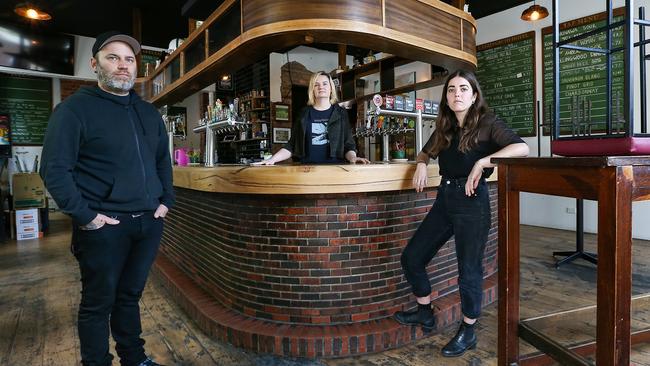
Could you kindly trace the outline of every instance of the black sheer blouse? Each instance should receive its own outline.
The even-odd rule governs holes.
[[[439,153],[439,164],[441,177],[449,178],[464,178],[468,176],[475,163],[482,158],[500,150],[504,147],[511,144],[524,142],[516,133],[506,126],[505,122],[491,113],[486,113],[479,121],[478,145],[473,148],[466,153],[458,151],[460,128],[456,129],[449,147]],[[429,158],[437,158],[430,153],[433,145],[433,133],[418,156],[416,162],[421,162],[428,163]],[[487,177],[492,174],[493,168],[484,169],[483,177]]]

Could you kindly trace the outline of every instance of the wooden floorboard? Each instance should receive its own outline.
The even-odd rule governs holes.
[[[9,241],[0,246],[0,365],[14,366],[32,365],[52,366],[79,365],[79,343],[75,328],[77,308],[80,296],[79,271],[75,260],[69,251],[69,222],[61,214],[52,215],[50,234],[39,240]],[[246,366],[250,365],[313,366],[353,366],[496,365],[497,311],[496,303],[486,307],[478,325],[479,347],[458,358],[442,358],[439,354],[440,349],[456,332],[455,326],[399,349],[363,356],[311,361],[278,358],[270,355],[258,355],[213,340],[199,329],[168,296],[160,283],[153,277],[147,284],[140,306],[147,351],[158,361],[167,365],[202,365]],[[581,260],[556,269],[552,251],[570,250],[576,245],[574,232],[534,227],[522,226],[521,271],[521,317],[526,318],[595,304],[596,266]],[[595,319],[588,311],[540,322],[540,327],[554,337],[568,343],[589,339],[595,332]],[[635,239],[633,247],[633,294],[650,293],[650,242]],[[650,365],[650,345],[638,345],[633,348],[632,361],[634,365]],[[646,307],[634,307],[633,326],[640,327],[650,325],[650,299]],[[596,252],[596,236],[586,234],[585,239],[585,250]],[[520,341],[521,353],[532,352],[532,347]]]

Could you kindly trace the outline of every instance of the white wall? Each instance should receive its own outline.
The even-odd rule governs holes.
[[[95,74],[90,66],[90,60],[92,56],[92,47],[96,39],[82,36],[75,36],[75,60],[74,73],[75,77],[91,79],[97,79]]]
[[[542,83],[543,73],[541,28],[552,26],[552,20],[551,16],[536,22],[527,22],[520,20],[520,15],[531,3],[526,4],[477,20],[477,28],[476,44],[478,45],[534,30],[536,34],[535,44],[536,48],[536,89],[537,99],[541,101],[542,95]],[[521,222],[525,224],[574,230],[575,226],[575,199],[535,194],[521,193]],[[605,0],[582,0],[578,1],[560,1],[560,22],[567,21],[605,11],[606,4]],[[650,216],[650,201],[633,203],[633,238],[650,239],[650,225],[644,225],[644,221]],[[592,201],[585,201],[585,231],[594,233],[597,231],[597,204]],[[550,138],[544,135],[541,139],[541,152],[537,142],[537,137],[524,138],[531,148],[531,156],[537,156],[539,150],[542,156],[550,156]],[[639,6],[644,6],[650,11],[650,0],[636,0],[634,13],[637,17]],[[635,91],[635,121],[639,120],[638,76]],[[535,3],[547,7],[551,12],[552,6],[552,0],[539,0]],[[613,0],[615,8],[624,6],[624,0]],[[638,68],[637,54],[634,64]]]

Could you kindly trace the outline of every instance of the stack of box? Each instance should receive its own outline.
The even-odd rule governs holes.
[[[38,209],[46,207],[46,199],[43,181],[37,173],[15,173],[12,177],[13,206],[15,211],[15,217],[16,239],[21,240],[39,238],[39,220]]]

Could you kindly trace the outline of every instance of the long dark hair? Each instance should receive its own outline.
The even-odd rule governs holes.
[[[437,157],[440,152],[449,147],[458,123],[455,113],[449,107],[447,101],[447,91],[450,80],[456,77],[462,77],[468,81],[476,97],[474,102],[468,109],[460,136],[459,149],[463,154],[478,144],[479,120],[484,114],[488,112],[488,106],[484,100],[480,86],[476,77],[472,72],[464,70],[457,70],[449,75],[445,82],[439,108],[439,115],[436,121],[436,128],[433,135],[433,144],[431,149],[428,153]]]

